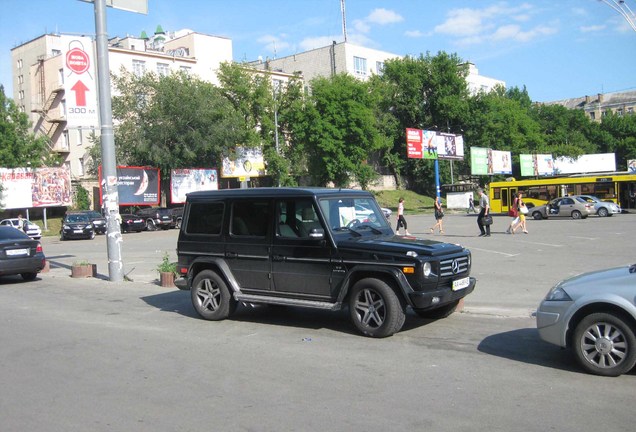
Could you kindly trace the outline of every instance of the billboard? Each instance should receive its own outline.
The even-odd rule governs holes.
[[[474,175],[512,174],[511,152],[507,151],[494,150],[487,148],[471,147],[471,174]]]
[[[63,69],[62,69],[66,102],[65,115],[68,127],[93,127],[98,124],[97,97],[97,83],[92,41],[90,37],[61,35],[61,39],[63,50]]]
[[[612,172],[616,171],[615,153],[605,153],[603,154],[586,154],[582,155],[577,158],[559,157],[555,159],[554,164],[555,174],[573,174],[595,172]]]
[[[72,192],[70,172],[67,168],[0,168],[0,182],[4,188],[0,195],[0,203],[3,209],[14,209],[40,207],[72,206]]]
[[[238,178],[239,177],[258,177],[266,175],[263,154],[261,148],[254,148],[236,147],[232,155],[223,158],[223,163],[221,173],[222,177]]]
[[[426,130],[406,128],[407,152],[407,157],[418,159],[436,159],[463,160],[464,156],[464,151],[463,136]]]
[[[119,199],[119,205],[125,206],[134,205],[158,205],[160,201],[160,177],[158,168],[119,166],[117,168],[117,187]],[[102,172],[100,167],[99,171],[100,183],[102,185]],[[99,199],[103,201],[101,194]],[[113,178],[108,181],[114,181]]]
[[[171,199],[171,204],[178,204],[185,203],[186,199],[186,194],[190,192],[205,190],[218,190],[218,174],[216,169],[173,169],[171,172],[171,181],[170,185]]]
[[[520,154],[520,172],[521,176],[550,176],[554,174],[554,161],[551,154]]]

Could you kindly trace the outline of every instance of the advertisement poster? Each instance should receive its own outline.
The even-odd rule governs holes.
[[[72,193],[70,171],[64,168],[0,168],[0,182],[4,188],[0,196],[0,203],[4,209],[12,209],[40,207],[72,206]]]
[[[472,147],[471,150],[471,174],[474,175],[512,174],[511,152],[505,151],[494,150],[486,148]]]
[[[459,135],[437,132],[437,150],[439,159],[450,160],[464,160],[464,149],[463,136]]]
[[[160,177],[158,168],[117,166],[117,187],[119,199],[119,205],[125,206],[130,205],[158,205],[160,202]],[[102,184],[102,171],[100,166],[99,172],[100,184]]]
[[[262,148],[251,148],[237,147],[232,155],[223,158],[222,177],[236,178],[243,177],[259,177],[266,174]]]
[[[520,154],[520,160],[521,176],[550,176],[554,174],[554,162],[551,154]]]
[[[172,204],[181,204],[186,202],[186,194],[192,192],[206,190],[218,190],[218,174],[216,169],[173,169],[171,172],[171,180],[170,187]]]
[[[594,172],[612,172],[616,171],[616,162],[615,153],[605,153],[603,154],[586,154],[582,155],[577,158],[561,157],[555,158],[554,165],[555,174],[574,174]]]
[[[408,128],[406,130],[407,154],[407,158],[411,158],[420,159],[422,158],[423,134],[422,135],[423,130]]]
[[[95,64],[93,52],[93,43],[90,37],[61,35],[61,40],[63,48],[63,65],[65,100],[65,114],[67,122],[67,127],[93,127],[98,124],[97,97],[97,82]]]

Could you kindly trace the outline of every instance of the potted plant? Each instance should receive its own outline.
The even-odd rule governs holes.
[[[76,261],[72,264],[71,269],[71,277],[78,278],[95,277],[97,273],[96,264],[92,264],[85,260],[79,260],[81,261]]]
[[[160,277],[160,285],[163,287],[173,287],[176,273],[176,263],[170,261],[168,252],[165,252],[162,259],[161,263],[157,267]]]

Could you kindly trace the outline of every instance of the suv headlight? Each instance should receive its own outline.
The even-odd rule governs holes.
[[[423,273],[424,277],[426,277],[430,276],[432,269],[431,263],[429,262],[424,262],[422,268]]]

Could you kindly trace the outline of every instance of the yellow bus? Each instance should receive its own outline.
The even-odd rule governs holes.
[[[593,195],[603,200],[608,200],[618,203],[622,209],[636,209],[636,174],[628,173],[600,173],[596,175],[576,175],[561,177],[521,180],[514,180],[491,182],[489,186],[489,194],[491,211],[495,213],[507,213],[514,200],[514,195],[519,191],[524,192],[524,200],[530,207],[542,205],[555,198],[570,195]]]

